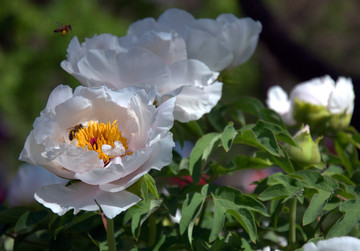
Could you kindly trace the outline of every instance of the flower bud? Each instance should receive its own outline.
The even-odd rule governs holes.
[[[307,124],[303,129],[298,132],[294,137],[294,141],[298,144],[298,147],[290,145],[285,145],[285,149],[296,167],[303,168],[307,166],[319,163],[321,160],[321,158],[318,146],[319,141],[323,138],[320,137],[314,141],[313,140],[310,133],[310,129]]]
[[[336,82],[328,76],[317,78],[299,84],[292,90],[289,98],[279,85],[269,89],[267,102],[268,106],[279,114],[287,125],[294,125],[295,121],[299,124],[307,124],[311,126],[313,132],[324,134],[329,131],[337,131],[346,128],[349,124],[353,113],[355,96],[351,79],[340,77]]]

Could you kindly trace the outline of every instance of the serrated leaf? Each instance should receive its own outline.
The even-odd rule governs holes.
[[[190,193],[186,195],[186,198],[182,206],[182,211],[181,209],[182,215],[179,226],[180,228],[180,234],[183,235],[187,229],[190,236],[189,240],[191,244],[191,236],[193,224],[191,228],[189,226],[191,222],[194,222],[198,214],[201,210],[202,209],[202,205],[206,197],[203,195],[199,193]]]
[[[335,223],[326,236],[326,238],[330,238],[340,236],[344,236],[348,234],[352,229],[358,223],[360,219],[360,202],[359,198],[355,199],[351,199],[344,202],[340,205],[339,210],[344,213],[343,217],[342,217]]]
[[[212,242],[217,239],[223,227],[225,219],[225,216],[226,210],[222,205],[219,200],[217,200],[214,196],[214,218],[213,223],[210,234],[209,238],[209,242]]]
[[[262,214],[268,217],[267,209],[262,203],[249,195],[243,195],[240,191],[230,187],[219,187],[213,195],[214,207],[215,208],[213,224],[210,235],[209,240],[211,242],[215,240],[218,236],[221,231],[224,224],[225,216],[226,212],[230,214],[235,217],[238,222],[243,226],[245,230],[249,235],[252,241],[256,241],[256,228],[253,227],[255,222],[251,220],[253,217],[252,212],[257,212]]]
[[[252,126],[246,126],[239,130],[239,134],[235,137],[234,142],[235,143],[241,143],[269,152],[271,155],[280,156],[279,150],[279,146],[273,133],[270,129],[265,128],[256,134],[251,127]]]
[[[302,188],[299,188],[291,186],[286,186],[286,187],[282,184],[276,184],[278,185],[273,185],[264,190],[259,196],[259,199],[265,201],[277,199],[288,199],[298,192],[297,191]]]
[[[229,187],[221,187],[216,190],[215,194],[215,198],[221,202],[227,209],[232,209],[237,210],[235,209],[243,208],[248,209],[252,211],[255,211],[262,214],[262,215],[269,216],[267,212],[267,208],[259,201],[251,196],[252,195],[242,194],[239,190]]]
[[[337,133],[335,138],[334,141],[335,149],[338,155],[341,160],[343,165],[349,176],[353,175],[353,167],[357,167],[360,165],[357,150],[355,146],[349,142],[348,135],[347,137],[346,133],[338,132],[340,133]]]
[[[191,176],[192,176],[194,183],[198,183],[200,179],[203,165],[202,161],[206,161],[213,148],[215,143],[220,139],[221,135],[222,134],[216,133],[211,133],[205,135],[197,141],[190,155],[189,164],[189,171]]]
[[[257,156],[260,158],[268,159],[275,165],[279,167],[285,171],[287,173],[291,173],[295,172],[295,170],[290,158],[287,153],[284,149],[282,145],[279,145],[279,150],[280,154],[279,156],[275,156],[267,152],[257,152]]]
[[[303,216],[303,224],[304,226],[313,222],[320,214],[322,210],[325,206],[327,202],[331,197],[332,193],[324,191],[319,191],[319,192],[315,194],[312,198],[310,203],[305,212]]]
[[[273,164],[270,160],[266,158],[262,158],[247,156],[238,155],[232,160],[235,165],[236,165],[236,169],[233,170],[250,169],[260,169],[271,166]]]
[[[255,222],[254,215],[249,210],[242,208],[241,209],[235,210],[231,209],[227,210],[227,214],[228,213],[234,217],[241,225],[249,235],[251,241],[255,243],[256,242],[256,238],[257,228]]]
[[[237,132],[234,127],[232,122],[230,124],[226,126],[221,136],[221,138],[222,144],[226,152],[229,151],[229,150],[234,139],[237,134]]]
[[[142,225],[154,211],[158,209],[162,203],[162,200],[142,200],[137,204],[126,211],[124,218],[124,223],[129,222],[127,221],[131,220],[131,230],[134,238],[138,238],[140,234],[140,230]]]
[[[283,128],[276,124],[268,122],[262,120],[258,120],[255,125],[254,130],[261,130],[262,128],[266,128],[272,130],[277,140],[278,140],[291,145],[294,146],[298,146],[298,145],[294,140],[293,138],[286,129]]]

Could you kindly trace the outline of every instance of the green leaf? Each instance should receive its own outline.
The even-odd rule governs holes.
[[[206,161],[214,146],[221,136],[221,134],[217,133],[211,133],[205,135],[197,141],[190,155],[190,160],[189,171],[191,176],[192,176],[194,183],[198,183],[200,179],[203,165],[203,161]]]
[[[259,115],[264,108],[265,108],[261,101],[255,98],[251,97],[242,97],[238,99],[238,100],[233,106],[240,110],[248,113],[255,116],[259,116]]]
[[[222,132],[224,127],[226,127],[227,123],[226,118],[225,120],[226,107],[220,104],[219,104],[215,106],[207,116],[207,118],[210,123],[218,132]]]
[[[256,127],[255,125],[254,130],[261,130],[264,128],[270,129],[274,134],[277,140],[278,140],[291,145],[294,146],[298,146],[298,145],[294,140],[287,130],[281,127],[277,124],[272,123],[261,120],[258,120],[256,123]]]
[[[3,224],[15,224],[18,220],[28,209],[25,207],[14,207],[12,208],[0,210],[0,223]]]
[[[267,152],[257,152],[257,157],[265,159],[267,159],[277,166],[284,170],[287,173],[291,173],[295,172],[295,170],[290,158],[287,153],[284,149],[282,145],[279,145],[279,150],[280,154],[279,156],[275,156]]]
[[[336,134],[334,141],[335,149],[345,168],[349,176],[353,175],[353,169],[359,166],[360,165],[358,157],[357,149],[354,145],[349,143],[349,138],[347,134],[345,133],[340,132]]]
[[[214,213],[214,218],[209,239],[210,242],[214,241],[218,236],[221,231],[224,224],[225,218],[225,213],[229,213],[231,215],[243,226],[245,230],[249,235],[252,241],[255,242],[256,238],[256,228],[253,216],[253,212],[257,212],[262,214],[268,217],[267,209],[261,202],[249,195],[243,195],[240,191],[230,187],[219,187],[215,192],[212,196],[213,196],[215,212]]]
[[[194,226],[189,227],[190,223],[195,221],[196,218],[200,212],[202,208],[202,206],[206,197],[202,194],[198,193],[188,193],[184,202],[182,206],[182,216],[180,222],[180,234],[183,235],[187,229],[188,231],[189,242],[191,243],[192,227]]]
[[[243,208],[260,213],[265,216],[269,216],[267,210],[267,208],[259,201],[250,195],[244,194],[242,194],[239,190],[229,187],[219,187],[215,192],[215,198],[221,202],[227,209],[234,209]]]
[[[255,243],[256,241],[256,236],[257,230],[255,222],[254,215],[248,210],[243,208],[239,208],[241,209],[235,210],[231,209],[227,210],[227,214],[228,213],[234,217],[241,225],[249,235],[251,241]]]
[[[340,205],[339,210],[344,213],[343,217],[342,217],[335,223],[326,236],[326,238],[330,238],[340,236],[344,236],[348,234],[352,229],[358,223],[360,219],[360,202],[359,198],[355,199],[351,199],[344,202]]]
[[[260,169],[271,166],[273,164],[269,159],[260,157],[255,157],[238,155],[232,160],[236,167],[237,168],[233,170],[250,169]]]
[[[223,227],[225,219],[226,208],[222,206],[221,202],[214,197],[214,216],[213,223],[210,234],[209,238],[209,242],[212,242],[217,239]]]
[[[260,131],[255,132],[252,125],[248,125],[239,130],[239,134],[235,137],[234,142],[235,143],[240,143],[255,147],[256,148],[266,151],[273,155],[278,156],[280,156],[279,147],[279,146],[276,140],[275,136],[271,130],[267,128],[264,128]]]
[[[237,132],[234,127],[232,122],[230,124],[226,126],[222,134],[221,138],[222,144],[226,152],[229,151],[229,150],[234,139],[237,134]]]
[[[154,180],[148,173],[143,176],[148,188],[152,194],[154,194],[157,199],[159,199],[159,197],[156,185]]]
[[[305,212],[303,216],[303,225],[305,225],[309,224],[315,220],[320,214],[327,202],[331,197],[332,193],[324,191],[319,191],[319,192],[315,194],[312,198],[310,203]]]
[[[33,212],[27,211],[19,218],[15,225],[14,231],[17,232],[29,232],[33,230],[36,225],[46,217],[48,216],[48,213],[45,211],[37,211]]]
[[[162,200],[142,200],[134,206],[127,210],[124,217],[124,223],[129,222],[127,221],[131,220],[131,230],[134,238],[138,238],[140,234],[140,229],[142,225],[151,214],[159,208],[162,203]]]

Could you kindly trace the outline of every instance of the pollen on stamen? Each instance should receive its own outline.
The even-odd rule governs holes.
[[[86,126],[85,126],[76,133],[75,137],[78,142],[77,146],[83,148],[87,147],[87,149],[98,152],[99,158],[103,160],[105,165],[109,163],[111,159],[118,156],[110,156],[106,154],[102,151],[102,145],[110,145],[113,149],[115,146],[115,142],[121,142],[121,143],[125,149],[125,155],[129,155],[133,152],[127,152],[128,149],[127,140],[124,136],[123,138],[121,131],[118,129],[117,120],[112,123],[108,122],[107,124],[94,121],[89,121]]]

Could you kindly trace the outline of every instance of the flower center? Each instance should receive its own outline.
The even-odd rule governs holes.
[[[77,146],[84,148],[86,147],[90,150],[98,152],[99,158],[103,160],[105,165],[109,163],[111,159],[117,156],[123,156],[132,154],[132,152],[125,152],[128,150],[127,139],[123,137],[120,130],[118,129],[117,120],[115,120],[111,125],[109,121],[107,124],[92,121],[88,121],[87,126],[83,126],[77,130],[76,134],[74,134],[74,138],[76,138],[78,142]]]

